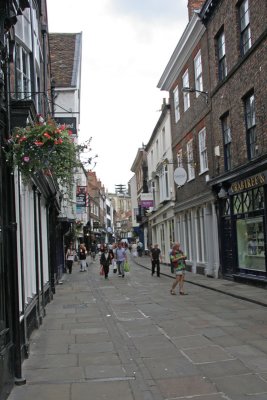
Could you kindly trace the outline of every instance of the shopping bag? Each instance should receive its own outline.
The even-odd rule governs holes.
[[[125,261],[124,266],[124,270],[125,272],[129,272],[130,271],[130,267],[128,261]]]
[[[100,268],[100,274],[101,276],[105,275],[104,271],[104,267],[102,265]]]

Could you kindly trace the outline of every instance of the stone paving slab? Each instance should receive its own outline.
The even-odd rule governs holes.
[[[46,368],[55,368],[68,367],[77,366],[77,355],[75,354],[59,354],[53,355],[45,354],[40,357],[40,355],[32,355],[28,358],[30,359],[25,360],[23,364],[23,368],[41,368],[39,367]]]
[[[194,376],[190,376],[188,377],[178,377],[170,379],[160,379],[156,382],[159,386],[161,392],[165,398],[179,398],[192,396],[197,395],[203,395],[216,394],[217,390],[214,384],[212,384],[209,380],[202,377]]]
[[[265,308],[252,302],[242,300],[236,297],[223,294],[222,289],[233,291],[244,296],[252,296],[253,292],[235,283],[221,282],[203,277],[193,276],[194,284],[186,283],[189,296],[171,296],[169,292],[173,277],[162,275],[160,279],[151,276],[151,272],[135,264],[124,280],[112,275],[107,282],[99,274],[99,264],[90,265],[88,273],[81,274],[76,269],[56,290],[53,301],[47,306],[47,314],[39,330],[33,333],[30,342],[31,355],[23,364],[23,373],[27,380],[26,386],[14,387],[9,400],[42,400],[60,399],[69,400],[87,399],[100,400],[245,400],[267,400],[267,318]],[[206,290],[208,283],[215,290]],[[256,295],[267,292],[261,290]]]
[[[85,383],[76,383],[72,384],[71,391],[71,400],[75,400],[88,399],[88,395],[90,392],[90,398],[95,400],[99,400],[101,399],[106,400],[110,399],[127,400],[134,400],[134,399],[129,383],[126,381],[103,381],[93,382],[92,381]]]
[[[49,400],[53,399],[58,400],[71,400],[70,393],[71,384],[57,384],[41,385],[43,384],[29,385],[28,384],[23,386],[15,386],[8,398],[8,400],[32,400],[36,399],[41,400]]]
[[[36,368],[32,370],[27,370],[25,373],[25,377],[29,385],[33,382],[46,382],[50,384],[53,383],[71,383],[77,380],[84,380],[85,376],[84,368],[80,367],[76,367],[68,366],[67,367],[55,368]]]
[[[266,399],[267,397],[267,382],[262,380],[261,377],[254,374],[246,374],[242,375],[237,375],[218,378],[214,378],[214,381],[219,391],[227,393],[230,397],[234,395],[250,395],[262,393],[266,393]]]
[[[192,363],[196,364],[211,363],[211,362],[226,361],[231,360],[235,358],[231,354],[227,352],[219,346],[213,345],[209,346],[206,346],[190,348],[181,350],[181,351]]]

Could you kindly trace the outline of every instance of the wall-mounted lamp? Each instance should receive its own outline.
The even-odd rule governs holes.
[[[208,99],[209,97],[208,92],[199,90],[194,88],[188,87],[184,87],[180,90],[184,93],[193,93],[195,92],[200,94],[204,96],[206,101],[206,103],[208,103]]]

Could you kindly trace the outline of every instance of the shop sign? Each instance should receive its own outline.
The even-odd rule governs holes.
[[[152,193],[142,193],[140,196],[140,204],[142,208],[149,208],[154,206],[153,195]]]
[[[229,192],[233,194],[236,193],[246,190],[252,189],[256,187],[264,185],[266,181],[265,174],[263,173],[251,177],[232,183],[231,187]]]
[[[73,136],[77,136],[76,118],[74,117],[56,117],[54,118],[56,122],[59,126],[61,125],[65,125],[67,129],[71,131],[71,135]]]
[[[78,213],[85,212],[85,208],[87,205],[87,195],[86,190],[87,192],[87,187],[85,186],[77,186],[76,191],[76,209]]]

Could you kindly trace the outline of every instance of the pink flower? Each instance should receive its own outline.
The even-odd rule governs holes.
[[[30,161],[30,157],[26,156],[24,156],[23,159],[24,162],[29,162]]]

